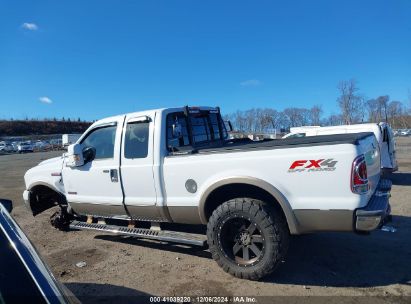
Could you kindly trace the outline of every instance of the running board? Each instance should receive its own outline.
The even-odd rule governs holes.
[[[102,224],[94,223],[88,223],[74,220],[70,225],[70,229],[91,230],[113,233],[118,235],[122,235],[133,236],[138,238],[151,239],[176,243],[192,245],[201,246],[205,246],[206,243],[205,236],[197,234],[192,234],[183,232],[179,232],[163,230],[155,230],[139,228],[131,228],[120,226]]]

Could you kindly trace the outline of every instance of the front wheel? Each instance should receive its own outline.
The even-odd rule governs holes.
[[[261,201],[247,198],[238,198],[224,203],[215,210],[209,220],[207,228],[207,233],[209,248],[214,260],[227,272],[237,277],[246,279],[257,280],[273,272],[278,265],[284,258],[287,250],[289,239],[289,234],[286,222],[281,214],[275,209]]]

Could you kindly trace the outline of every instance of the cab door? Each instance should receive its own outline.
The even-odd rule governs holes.
[[[96,152],[95,158],[89,162],[80,167],[63,167],[62,174],[67,200],[75,211],[80,214],[99,216],[122,217],[128,217],[123,204],[123,193],[120,178],[120,148],[122,129],[124,120],[124,116],[105,120],[102,123],[89,130],[87,134],[82,137],[80,143],[83,150],[88,147],[93,147]]]
[[[121,165],[121,175],[125,198],[125,204],[128,211],[131,216],[136,219],[157,220],[161,218],[159,210],[156,205],[157,201],[157,197],[153,174],[153,160],[154,114],[144,115],[140,114],[131,114],[126,116],[123,138]]]

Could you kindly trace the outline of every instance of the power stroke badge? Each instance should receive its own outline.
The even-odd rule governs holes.
[[[306,160],[297,160],[292,163],[288,170],[289,173],[299,172],[303,172],[305,171],[309,172],[326,171],[333,171],[336,169],[336,165],[338,161],[331,158],[331,159]]]

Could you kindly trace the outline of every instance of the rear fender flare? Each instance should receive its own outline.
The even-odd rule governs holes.
[[[232,184],[246,184],[250,185],[255,186],[264,190],[270,194],[279,204],[283,211],[287,221],[289,228],[291,234],[298,234],[298,222],[295,216],[292,208],[285,196],[275,187],[269,183],[263,180],[257,178],[246,176],[233,176],[218,181],[208,186],[201,196],[199,206],[199,215],[202,223],[207,225],[207,221],[205,213],[205,206],[208,196],[215,190],[222,186]]]

